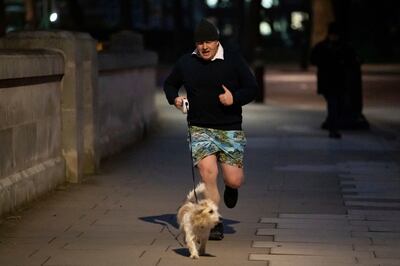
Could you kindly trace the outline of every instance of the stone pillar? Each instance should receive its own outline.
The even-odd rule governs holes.
[[[0,40],[0,48],[11,49],[22,49],[26,50],[35,49],[45,49],[57,51],[63,54],[65,62],[65,69],[64,76],[62,80],[62,102],[61,106],[62,122],[62,149],[66,164],[66,178],[68,182],[77,183],[82,181],[84,173],[94,173],[98,169],[99,161],[95,133],[98,125],[96,117],[97,105],[96,97],[97,93],[97,54],[95,48],[95,41],[87,34],[62,31],[27,31],[10,33]]]
[[[82,43],[83,47],[83,78],[84,93],[83,97],[84,119],[83,123],[84,125],[84,165],[84,174],[93,174],[98,172],[100,160],[98,139],[97,135],[99,131],[98,108],[98,57],[96,49],[96,44],[94,40],[90,38],[91,39],[86,39],[84,43]]]

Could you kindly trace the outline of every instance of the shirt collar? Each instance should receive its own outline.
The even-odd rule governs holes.
[[[211,60],[212,61],[216,60],[217,59],[224,60],[224,50],[221,44],[222,43],[219,43],[217,51],[215,55]],[[199,56],[197,48],[191,53],[194,55]]]

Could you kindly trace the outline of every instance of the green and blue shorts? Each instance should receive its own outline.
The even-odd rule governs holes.
[[[246,145],[246,138],[243,130],[223,130],[191,126],[190,128],[193,163],[195,166],[204,158],[215,153],[219,162],[224,163],[242,168],[243,164],[244,149]]]

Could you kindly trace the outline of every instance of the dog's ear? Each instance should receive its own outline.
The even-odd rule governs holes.
[[[194,212],[195,215],[198,215],[202,213],[205,209],[205,207],[201,206],[199,206]]]
[[[200,214],[213,214],[214,212],[214,210],[205,204],[203,205],[198,206],[198,207],[195,212],[195,214],[199,215]]]
[[[207,207],[208,203],[206,200],[204,200],[200,202],[199,205],[200,206],[204,208],[205,207]]]

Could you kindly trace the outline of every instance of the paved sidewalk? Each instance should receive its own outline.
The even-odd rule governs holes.
[[[88,178],[84,184],[61,187],[49,195],[1,221],[0,228],[0,266],[29,266],[33,265],[62,266],[194,265],[223,265],[318,266],[323,265],[400,266],[400,173],[399,138],[387,139],[376,130],[346,132],[341,140],[328,139],[326,132],[319,130],[319,124],[324,118],[324,111],[316,109],[288,108],[276,105],[248,105],[244,109],[245,124],[248,140],[246,159],[246,183],[241,190],[238,207],[231,210],[221,206],[225,227],[225,238],[221,241],[210,241],[207,247],[208,256],[195,261],[189,259],[176,223],[175,216],[177,208],[192,185],[190,163],[186,140],[186,126],[183,115],[164,103],[162,96],[157,96],[160,122],[154,134],[125,152],[103,163],[102,174]]]

